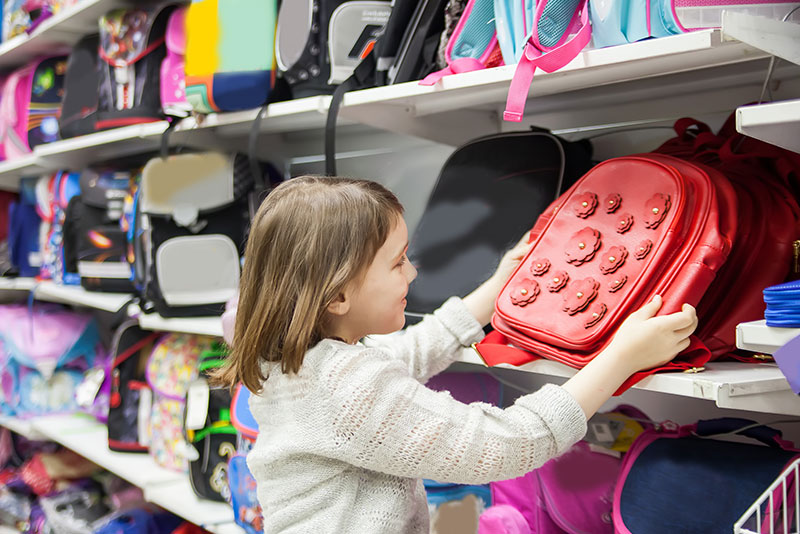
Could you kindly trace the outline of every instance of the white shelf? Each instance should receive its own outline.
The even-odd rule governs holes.
[[[220,534],[242,534],[243,530],[234,523],[233,509],[227,504],[198,498],[194,492],[187,477],[183,477],[181,480],[157,486],[151,486],[144,489],[145,500],[151,502],[212,532]]]
[[[222,323],[220,317],[166,318],[154,313],[138,315],[139,324],[142,329],[156,331],[180,332],[194,334],[201,334],[222,337]]]
[[[98,32],[98,17],[113,9],[130,3],[122,0],[81,0],[77,3],[65,9],[41,23],[30,35],[20,35],[0,44],[0,69],[7,69],[20,66],[33,59],[42,55],[50,55],[68,51],[83,35]]]
[[[21,419],[4,415],[0,415],[0,426],[4,427],[30,440],[41,440],[45,437],[33,427],[32,420]]]
[[[4,161],[0,161],[0,189],[14,191],[19,190],[19,179],[26,176],[38,176],[48,170],[33,153],[21,158]]]
[[[107,427],[90,416],[82,414],[45,416],[32,420],[33,427],[45,437],[66,447],[137,486],[143,488],[181,480],[184,474],[166,469],[157,465],[148,454],[115,452],[108,449]]]
[[[80,170],[90,163],[156,150],[160,147],[161,135],[168,126],[166,121],[151,122],[102,131],[86,135],[40,145],[34,148],[34,153],[41,165],[51,170],[67,168],[73,170]]]
[[[712,401],[720,408],[725,408],[777,414],[800,415],[800,398],[793,393],[785,377],[775,363],[762,363],[754,364],[726,361],[728,362],[711,362],[705,365],[705,370],[698,373],[670,372],[658,373],[642,380],[633,387],[642,390],[676,395]],[[517,367],[504,364],[497,367],[561,378],[568,378],[576,374],[577,370],[560,363],[548,360],[539,360]],[[485,365],[473,351],[465,351],[459,361],[480,365]]]
[[[0,291],[30,291],[38,284],[34,278],[19,277],[13,278],[6,278],[0,277]]]
[[[737,131],[748,136],[800,153],[800,99],[786,101],[739,107],[736,112],[736,125]]]
[[[568,65],[554,73],[536,72],[532,83],[526,108],[525,123],[561,128],[617,123],[632,120],[662,119],[674,115],[727,111],[752,98],[753,90],[763,79],[767,53],[739,41],[723,41],[719,30],[705,30],[602,49],[584,50]],[[448,76],[433,86],[422,86],[414,82],[347,93],[341,112],[342,117],[378,128],[419,136],[451,144],[461,143],[478,135],[520,126],[500,121],[515,65]]]
[[[781,347],[792,339],[800,335],[800,328],[768,327],[765,319],[738,324],[736,334],[736,346],[740,349],[758,353],[773,354]]]
[[[49,281],[45,281],[35,286],[34,291],[35,299],[85,306],[112,312],[117,312],[132,298],[132,294],[122,293],[114,293],[94,292],[88,291],[81,286],[63,285]]]

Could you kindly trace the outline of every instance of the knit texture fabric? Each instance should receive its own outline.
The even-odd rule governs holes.
[[[260,393],[251,397],[250,406],[261,432],[247,460],[258,486],[258,497],[263,510],[265,534],[388,533],[429,533],[429,515],[422,478],[454,483],[484,483],[521,476],[567,450],[586,433],[586,420],[582,410],[570,394],[556,385],[546,385],[537,392],[522,397],[505,410],[484,403],[462,404],[445,392],[435,392],[422,385],[428,378],[450,366],[460,349],[482,338],[483,331],[459,298],[453,298],[421,322],[397,334],[371,337],[354,346],[327,338],[309,350],[297,375],[284,375],[274,363],[263,369],[269,374]]]

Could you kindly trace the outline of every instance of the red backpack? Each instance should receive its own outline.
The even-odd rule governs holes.
[[[684,302],[697,305],[729,255],[736,233],[737,195],[727,178],[716,170],[659,153],[609,159],[590,170],[539,219],[531,233],[534,246],[501,291],[492,323],[496,331],[487,341],[503,343],[500,334],[516,346],[577,368],[583,367],[609,343],[622,321],[658,293],[663,297],[662,315],[678,311]],[[687,351],[662,367],[634,375],[621,390],[659,369],[687,369],[707,363],[711,353],[696,337]],[[486,344],[479,345],[482,355],[489,365],[500,363],[523,364],[538,356],[501,345],[497,351]]]

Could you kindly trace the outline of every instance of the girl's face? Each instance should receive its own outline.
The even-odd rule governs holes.
[[[346,312],[337,318],[339,336],[348,342],[354,342],[368,334],[387,334],[401,329],[405,323],[406,296],[410,282],[415,279],[417,272],[407,259],[408,239],[407,226],[402,218],[398,218],[398,222],[390,232],[384,244],[380,247],[360,284],[354,283],[350,289],[345,291]]]

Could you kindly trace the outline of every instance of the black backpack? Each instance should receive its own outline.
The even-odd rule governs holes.
[[[199,361],[199,378],[191,384],[187,395],[184,422],[186,440],[195,450],[194,458],[190,458],[189,467],[189,479],[194,492],[201,498],[224,502],[231,500],[227,474],[228,460],[236,454],[238,433],[231,423],[231,407],[232,395],[228,388],[212,387],[208,385],[208,372],[223,365],[228,350],[220,340],[214,343],[212,350],[202,352]],[[208,395],[193,395],[198,390],[208,390]]]
[[[107,170],[97,171],[90,168],[81,173],[81,194],[71,198],[66,209],[63,233],[64,266],[67,272],[78,272],[81,284],[86,290],[97,291],[131,293],[135,290],[127,257],[127,234],[120,225],[124,198],[128,192],[131,178],[131,172]]]
[[[99,65],[98,60],[99,35],[95,34],[83,37],[74,47],[68,58],[64,84],[64,93],[59,120],[59,132],[62,139],[84,135],[95,131],[98,106]]]
[[[165,35],[168,19],[174,7],[144,7],[140,8],[117,9],[100,18],[99,75],[99,107],[96,126],[98,130],[140,123],[153,122],[163,118],[160,94],[160,69],[166,54]]]
[[[490,135],[473,140],[458,148],[445,162],[420,220],[410,240],[408,258],[418,269],[417,279],[410,285],[406,315],[408,323],[417,322],[424,314],[433,312],[449,297],[455,295],[463,297],[494,272],[502,255],[532,228],[539,214],[591,167],[591,147],[588,142],[567,142],[545,131],[523,131]]]
[[[151,398],[151,390],[146,381],[146,363],[160,334],[143,330],[138,325],[138,321],[134,319],[122,323],[116,330],[112,344],[111,387],[107,425],[109,450],[123,452],[147,452],[146,439],[139,433],[147,431],[143,428],[144,421],[139,421],[140,403],[144,403],[146,409]]]
[[[331,93],[340,82],[347,78],[352,70],[372,48],[385,23],[392,8],[389,0],[293,0],[283,2],[280,8],[276,36],[276,57],[278,66],[291,89],[294,98]],[[339,73],[344,70],[348,73],[343,76]]]

